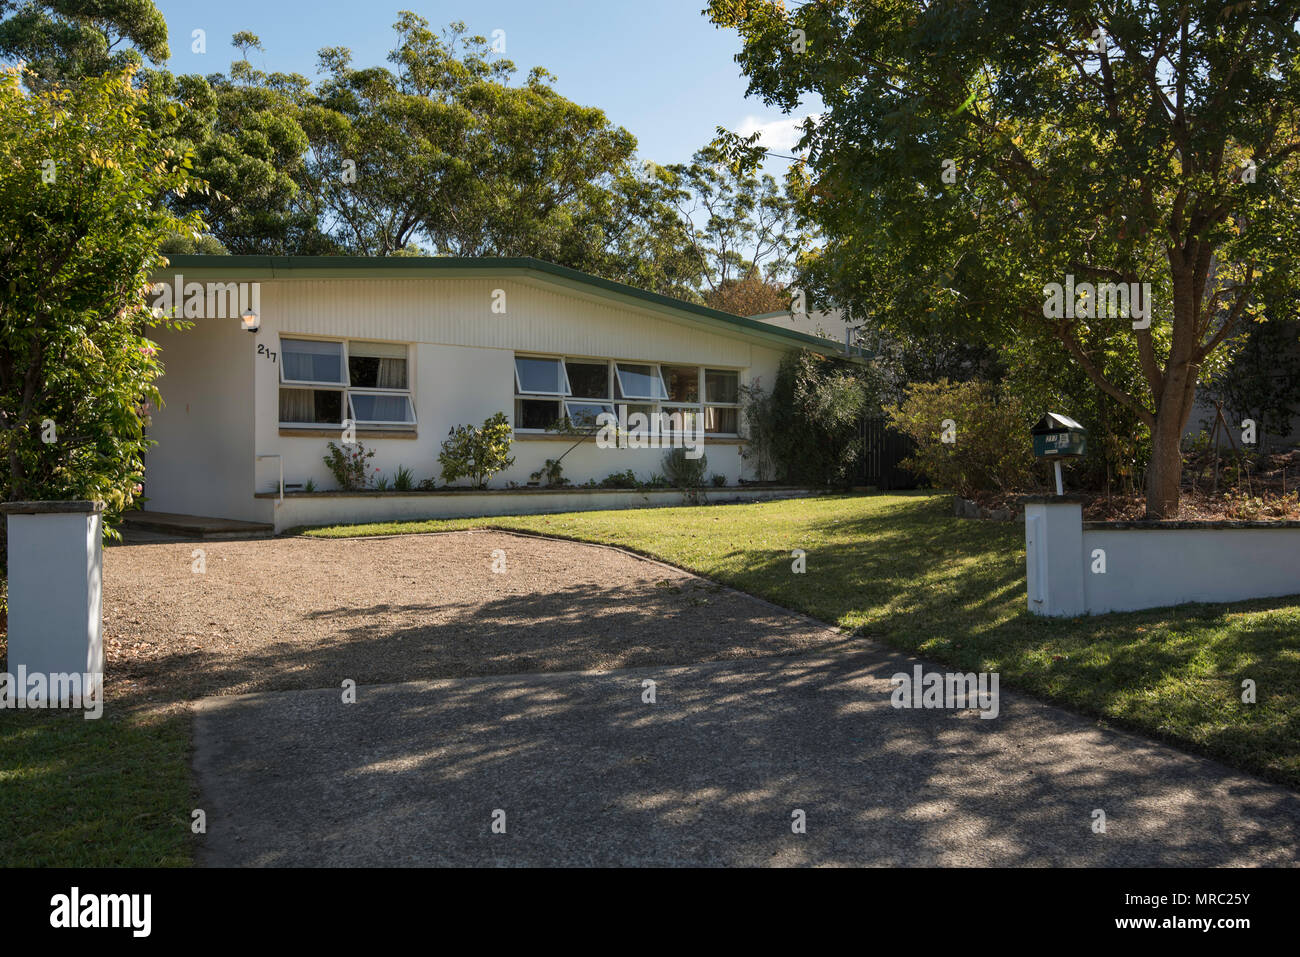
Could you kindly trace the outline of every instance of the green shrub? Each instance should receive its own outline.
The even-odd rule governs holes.
[[[711,483],[714,487],[719,488],[727,487],[727,479],[725,475],[716,473],[711,476]]]
[[[879,407],[879,375],[869,366],[805,351],[788,354],[781,363],[769,401],[764,402],[751,395],[746,399],[750,441],[759,436],[780,477],[787,482],[831,487],[849,485],[863,446],[861,423],[868,411]]]
[[[366,450],[362,443],[357,443],[354,450],[348,451],[331,441],[327,444],[330,452],[322,459],[333,475],[340,489],[346,491],[364,490],[368,485],[370,477],[369,470],[369,460],[375,456],[375,450]]]
[[[636,489],[640,484],[634,473],[630,469],[623,472],[612,473],[600,481],[599,487],[609,489]]]
[[[514,458],[508,455],[512,439],[512,431],[505,413],[499,412],[484,422],[480,429],[470,425],[457,426],[449,430],[449,437],[443,443],[438,459],[444,481],[450,484],[462,478],[471,478],[472,487],[484,489],[491,477],[514,464]]]
[[[557,459],[547,459],[541,469],[530,474],[530,481],[540,483],[547,487],[561,487],[569,484],[569,480],[563,476],[561,460]]]
[[[413,472],[404,466],[399,465],[394,477],[393,484],[393,488],[397,491],[410,491],[414,486]]]
[[[663,464],[666,479],[671,486],[682,488],[694,488],[702,486],[707,468],[707,456],[702,454],[697,458],[688,457],[684,448],[673,448],[663,456]]]
[[[891,426],[909,435],[918,444],[915,454],[901,464],[926,478],[936,487],[950,489],[966,497],[975,492],[1025,490],[1037,486],[1036,469],[1029,432],[1037,416],[1004,386],[997,387],[982,381],[952,383],[945,379],[935,383],[915,383],[906,387],[903,403],[885,408]]]

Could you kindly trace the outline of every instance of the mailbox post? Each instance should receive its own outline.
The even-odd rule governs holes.
[[[1067,416],[1050,412],[1045,414],[1031,430],[1035,456],[1054,460],[1057,497],[1064,494],[1060,459],[1083,456],[1086,451],[1087,432],[1082,425]]]

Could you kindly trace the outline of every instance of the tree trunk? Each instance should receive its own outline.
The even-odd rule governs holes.
[[[1152,454],[1147,477],[1146,517],[1150,519],[1176,519],[1179,511],[1182,466],[1181,445],[1183,431],[1192,409],[1197,376],[1191,366],[1183,362],[1171,366],[1167,372],[1152,435]]]
[[[1181,454],[1181,442],[1182,424],[1174,422],[1174,415],[1160,415],[1152,436],[1152,453],[1147,476],[1146,517],[1150,519],[1172,519],[1178,517],[1182,463]]]

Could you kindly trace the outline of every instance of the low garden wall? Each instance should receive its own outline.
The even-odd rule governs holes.
[[[275,509],[275,532],[295,527],[392,521],[558,513],[577,511],[681,506],[688,504],[722,504],[809,496],[817,493],[807,488],[765,487],[636,490],[567,488],[395,493],[389,492],[321,492],[288,494]],[[277,498],[272,494],[260,494],[258,498]]]
[[[1081,502],[1067,498],[1030,499],[1025,512],[1028,604],[1031,611],[1043,615],[1066,616],[1136,610],[1195,602],[1223,602],[1300,594],[1300,522],[1082,522]]]

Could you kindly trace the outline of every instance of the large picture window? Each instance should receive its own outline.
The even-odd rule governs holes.
[[[411,429],[417,424],[411,395],[408,346],[400,343],[330,340],[316,340],[281,337],[280,425],[286,427],[342,427],[344,419],[351,419],[359,426],[381,429]]]

